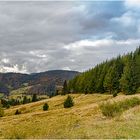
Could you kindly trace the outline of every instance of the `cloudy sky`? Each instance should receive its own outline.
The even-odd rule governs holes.
[[[140,0],[125,0],[123,1],[82,1],[84,2],[76,1],[48,1],[37,2],[33,1],[27,2],[0,2],[0,72],[15,72],[30,73],[58,69],[75,70],[80,71],[84,71],[107,59],[109,59],[118,55],[133,51],[140,45]]]

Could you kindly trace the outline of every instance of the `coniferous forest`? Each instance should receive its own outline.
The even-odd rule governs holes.
[[[122,56],[119,56],[110,60],[97,65],[92,69],[89,70],[77,76],[73,79],[69,81],[68,86],[70,92],[74,93],[78,93],[78,92],[87,94],[88,93],[103,93],[108,92],[111,94],[116,94],[120,92],[122,92],[127,95],[134,94],[139,91],[140,85],[140,47],[135,50],[135,51]]]

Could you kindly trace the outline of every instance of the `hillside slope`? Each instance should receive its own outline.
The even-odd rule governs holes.
[[[29,74],[13,73],[0,73],[0,94],[1,92],[7,94],[8,94],[9,91],[12,90],[27,86],[32,86],[32,88],[29,93],[32,93],[32,89],[34,91],[33,85],[34,87],[35,85],[35,90],[39,92],[40,94],[43,93],[47,93],[48,89],[54,86],[62,86],[64,82],[64,80],[69,80],[73,78],[80,73],[75,71],[57,70],[51,70],[53,71],[49,71],[38,73]]]
[[[72,108],[68,109],[63,109],[63,102],[66,96],[58,96],[48,99],[37,102],[24,105],[16,106],[5,110],[5,116],[0,119],[0,127],[1,125],[0,134],[0,138],[62,138],[102,138],[140,138],[140,106],[137,106],[124,112],[122,115],[114,118],[107,118],[103,116],[98,106],[101,102],[106,101],[122,101],[127,98],[130,98],[136,96],[140,98],[139,94],[130,96],[120,95],[115,98],[109,95],[90,94],[88,95],[78,94],[74,94],[70,96],[72,96],[74,100],[75,104]],[[43,111],[42,106],[46,101],[50,107],[48,111]],[[14,115],[16,109],[20,109],[22,111],[22,115]]]

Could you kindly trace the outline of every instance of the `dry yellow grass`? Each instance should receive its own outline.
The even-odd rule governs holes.
[[[74,100],[75,105],[71,108],[67,109],[63,108],[63,103],[66,97],[67,96],[58,96],[48,99],[37,102],[24,105],[15,106],[5,110],[5,116],[0,119],[0,138],[62,138],[119,138],[140,138],[140,107],[138,106],[129,110],[124,112],[121,116],[115,118],[109,119],[103,116],[98,106],[98,104],[106,100],[113,101],[123,100],[127,98],[133,97],[131,96],[120,95],[112,99],[112,96],[108,95],[90,94],[86,95],[82,94],[74,94],[70,96],[72,96]],[[42,106],[46,101],[50,107],[48,111],[43,111]],[[20,115],[14,115],[16,109],[20,109],[23,113]],[[132,96],[137,96],[140,97],[138,94]]]

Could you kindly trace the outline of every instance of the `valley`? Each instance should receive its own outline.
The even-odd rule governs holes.
[[[0,3],[0,139],[77,139],[140,139],[140,9],[140,0],[72,0],[15,0],[2,0]]]

